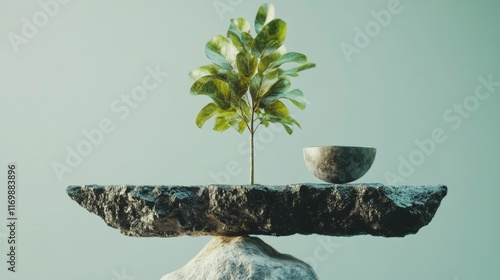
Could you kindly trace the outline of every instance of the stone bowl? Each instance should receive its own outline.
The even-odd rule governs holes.
[[[371,147],[332,146],[320,146],[316,147],[307,147],[303,149],[303,154],[305,162],[309,170],[319,179],[331,183],[341,184],[354,181],[362,177],[370,168],[375,159],[376,149]]]

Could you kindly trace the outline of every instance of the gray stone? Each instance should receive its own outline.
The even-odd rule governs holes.
[[[110,226],[129,236],[166,237],[185,235],[197,236],[202,235],[231,236],[254,234],[282,236],[296,234],[319,234],[337,236],[347,236],[368,234],[373,236],[402,237],[408,234],[413,234],[431,221],[447,191],[447,186],[385,186],[381,184],[349,184],[343,185],[321,184],[294,184],[279,186],[244,185],[240,186],[220,185],[198,186],[103,186],[93,185],[68,187],[67,192],[72,199],[91,212],[97,214]]]
[[[320,146],[318,147],[309,147],[303,149],[303,155],[307,167],[316,177],[325,182],[341,184],[352,182],[362,177],[370,168],[374,161],[377,149],[369,147],[332,146]]]
[[[198,255],[183,267],[176,271],[163,276],[160,280],[288,280],[292,279],[309,280],[316,280],[318,279],[312,268],[308,264],[289,255],[279,253],[273,248],[258,238],[245,236],[240,237],[216,237],[211,240]]]

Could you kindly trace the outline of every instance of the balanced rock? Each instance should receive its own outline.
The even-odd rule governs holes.
[[[93,185],[68,187],[67,192],[72,199],[91,212],[97,214],[110,226],[129,236],[164,237],[191,235],[235,236],[253,234],[282,236],[296,234],[319,234],[337,236],[347,236],[367,234],[375,236],[398,237],[417,233],[419,229],[431,221],[447,191],[447,186],[385,186],[381,184],[293,184],[280,186],[246,185],[237,186],[223,185],[193,186],[103,186]]]
[[[308,264],[289,255],[279,253],[273,248],[258,238],[254,237],[243,236],[241,237],[216,237],[211,240],[198,255],[183,267],[176,271],[163,276],[160,280],[218,280],[222,279],[227,280],[288,280],[292,279],[309,280],[316,280],[318,279],[313,270]]]

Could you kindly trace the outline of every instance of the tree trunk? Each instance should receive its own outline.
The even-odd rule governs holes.
[[[255,130],[254,125],[255,119],[255,105],[253,99],[252,100],[251,115],[250,130],[249,128],[250,136],[250,185],[254,185],[254,136]]]
[[[250,132],[250,184],[253,185],[254,183],[254,134],[251,130]],[[252,129],[253,131],[253,126]]]

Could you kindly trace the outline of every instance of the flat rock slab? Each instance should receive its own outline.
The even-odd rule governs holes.
[[[317,234],[337,236],[368,235],[390,237],[402,237],[408,234],[414,234],[432,220],[442,200],[447,195],[447,187],[442,185],[428,186],[387,186],[380,184],[293,184],[278,186],[248,185],[235,186],[229,185],[185,186],[131,186],[127,185],[111,186],[88,185],[84,186],[69,186],[67,192],[70,197],[87,210],[101,217],[110,226],[129,236],[158,237],[171,237],[185,235],[197,236],[202,235],[227,236],[236,236],[254,234],[279,236],[297,234]]]
[[[178,280],[182,279],[197,280],[218,280],[222,279],[227,280],[288,280],[292,279],[309,280],[318,280],[318,279],[312,268],[306,263],[292,256],[280,253],[260,239],[255,237],[241,236],[243,237],[215,237],[206,245],[198,255],[183,267],[178,270],[163,276],[160,280]]]

